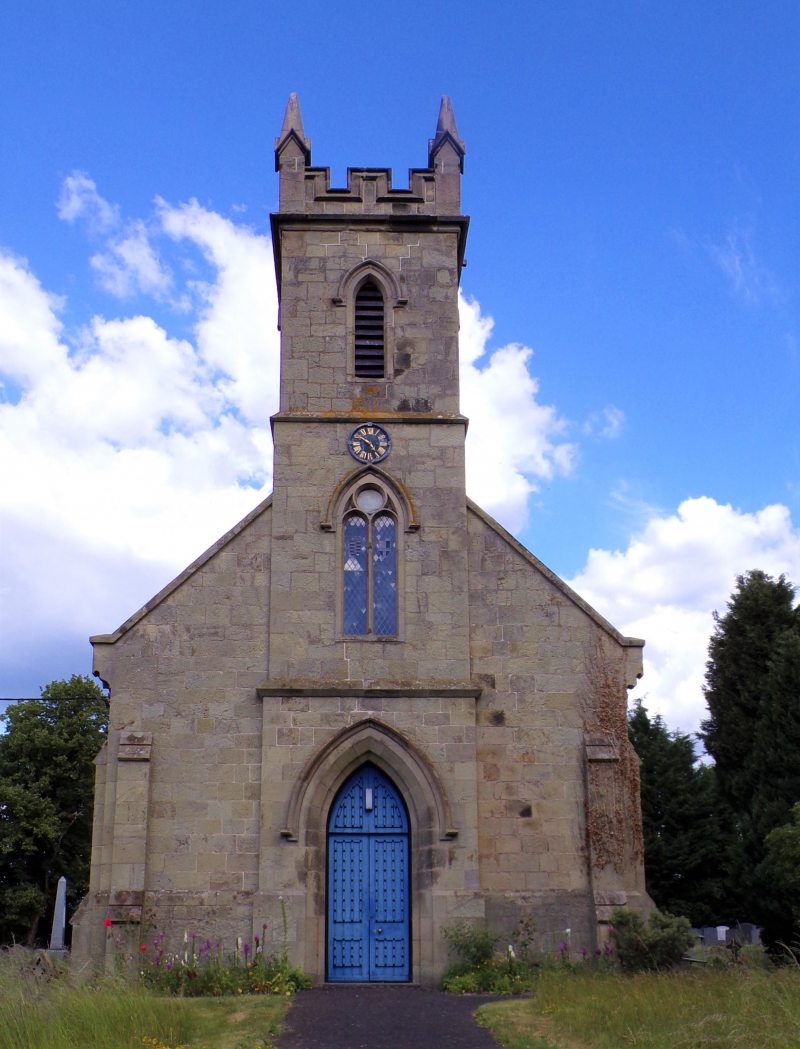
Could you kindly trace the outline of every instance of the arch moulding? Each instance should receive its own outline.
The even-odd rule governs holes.
[[[439,840],[452,840],[459,832],[452,824],[450,805],[444,785],[428,759],[417,746],[392,726],[369,717],[339,731],[310,758],[296,780],[289,799],[285,826],[279,834],[288,841],[297,842],[303,837],[307,814],[312,808],[316,813],[325,812],[339,787],[358,767],[369,761],[390,777],[404,795],[409,807],[420,816],[427,811]]]
[[[354,286],[367,276],[374,276],[381,286],[384,293],[394,307],[401,307],[407,305],[408,299],[402,275],[399,277],[378,260],[366,259],[355,266],[341,277],[337,291],[337,295],[332,300],[336,306],[345,306]]]
[[[322,531],[336,531],[341,507],[355,487],[373,477],[388,489],[402,509],[404,518],[404,531],[409,532],[417,531],[420,527],[413,502],[404,486],[384,471],[375,466],[369,465],[357,468],[344,478],[335,488],[329,501],[324,520],[319,524]]]

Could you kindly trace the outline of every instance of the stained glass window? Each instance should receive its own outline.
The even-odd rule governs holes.
[[[396,637],[398,633],[397,588],[397,518],[387,509],[381,509],[387,498],[376,488],[361,488],[343,522],[343,635],[350,636]]]
[[[397,588],[396,565],[396,524],[394,518],[386,514],[381,514],[372,522],[373,534],[373,629],[374,635],[392,636],[397,633]]]
[[[346,518],[344,526],[344,633],[348,635],[365,635],[367,631],[367,522],[362,516],[353,514]]]

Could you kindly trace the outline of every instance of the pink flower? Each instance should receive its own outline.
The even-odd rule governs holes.
[[[104,927],[107,928],[111,927],[113,923],[111,919],[110,918],[106,918],[103,923]]]

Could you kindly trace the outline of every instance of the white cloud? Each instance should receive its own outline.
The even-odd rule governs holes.
[[[169,289],[173,281],[169,271],[162,266],[157,254],[150,241],[147,230],[141,221],[129,223],[123,236],[108,243],[107,250],[92,257],[90,263],[97,273],[101,285],[105,290],[119,298],[131,297],[138,292],[162,297]]]
[[[740,229],[737,225],[731,233],[726,236],[722,244],[709,246],[710,255],[721,271],[728,279],[736,292],[749,302],[756,304],[765,297],[774,299],[780,295],[780,290],[774,277],[756,258],[752,246],[752,233],[748,228]]]
[[[608,439],[616,439],[619,435],[623,427],[625,420],[625,413],[611,404],[604,409],[603,415],[605,424],[600,433]]]
[[[737,575],[757,567],[775,576],[785,573],[793,581],[800,581],[800,532],[793,527],[787,507],[773,504],[755,513],[745,513],[705,497],[685,500],[673,516],[654,516],[624,551],[591,550],[584,569],[570,584],[625,634],[645,638],[645,674],[632,696],[647,696],[646,704],[652,712],[661,712],[670,726],[694,732],[705,713],[702,689],[708,641],[713,628],[712,611],[724,612]]]
[[[83,172],[75,171],[64,180],[57,204],[57,212],[60,218],[72,224],[80,217],[86,220],[91,230],[95,232],[105,233],[116,227],[120,221],[118,205],[111,205],[98,194],[96,184]]]
[[[214,280],[194,290],[200,303],[192,341],[173,338],[149,316],[114,319],[94,318],[74,341],[67,341],[58,314],[61,301],[47,294],[23,259],[0,254],[0,373],[21,391],[18,402],[0,404],[0,509],[3,519],[0,630],[5,641],[4,661],[11,662],[22,652],[58,644],[60,639],[112,629],[249,510],[271,489],[272,449],[268,418],[277,409],[278,345],[272,252],[269,241],[193,205],[174,209],[160,205],[158,223],[205,252],[213,267]]]
[[[190,309],[191,338],[174,338],[149,315],[107,319],[96,315],[79,334],[67,337],[60,319],[61,299],[46,292],[24,260],[0,251],[0,372],[20,393],[17,403],[0,404],[0,510],[3,516],[0,630],[5,642],[4,664],[45,665],[44,653],[115,627],[271,490],[272,450],[269,417],[278,407],[279,349],[276,294],[270,241],[193,202],[175,207],[159,199],[148,221],[125,222],[86,175],[75,172],[64,184],[58,211],[67,222],[83,217],[105,244],[91,262],[107,289],[119,296],[142,292]],[[649,512],[649,522],[624,551],[592,551],[574,586],[624,631],[647,638],[646,675],[640,690],[671,724],[693,729],[702,715],[702,676],[712,608],[723,609],[737,573],[756,566],[800,580],[800,540],[783,506],[745,514],[706,498],[685,501],[673,517]],[[486,351],[493,324],[475,301],[460,300],[462,406],[471,421],[467,441],[468,492],[514,532],[525,525],[530,497],[543,482],[570,472],[577,452],[555,407],[538,403],[539,385],[529,370],[533,350],[516,344]],[[591,418],[591,432],[612,440],[625,424],[623,412],[611,405]],[[200,250],[211,275],[200,282],[190,256]],[[170,271],[160,260],[167,250],[178,257]]]
[[[462,410],[470,419],[467,441],[467,488],[469,495],[513,532],[521,530],[527,521],[529,496],[538,489],[540,481],[569,473],[573,466],[576,450],[574,445],[559,439],[566,431],[567,422],[559,417],[554,407],[542,405],[537,401],[538,383],[527,368],[534,351],[514,343],[493,351],[481,367],[494,321],[481,313],[477,301],[465,299],[459,292],[460,324],[460,374]]]
[[[595,412],[590,415],[582,426],[582,432],[588,436],[597,433],[602,437],[611,440],[617,439],[622,431],[626,418],[625,413],[613,405],[609,405],[604,408],[602,413]]]

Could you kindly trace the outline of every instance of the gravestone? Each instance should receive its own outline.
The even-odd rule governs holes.
[[[50,944],[50,952],[65,953],[64,938],[64,933],[66,921],[66,879],[63,875],[58,881]]]

